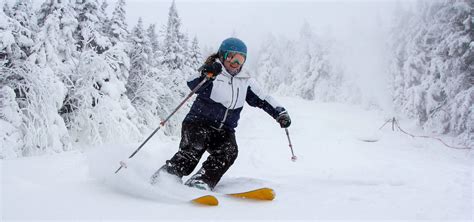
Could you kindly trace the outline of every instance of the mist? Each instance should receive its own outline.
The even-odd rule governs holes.
[[[332,63],[343,68],[346,76],[354,82],[360,90],[362,96],[361,103],[371,106],[375,105],[391,112],[391,98],[388,88],[389,83],[387,45],[388,33],[392,25],[394,8],[398,5],[395,1],[264,1],[240,1],[175,1],[182,24],[182,30],[189,34],[189,38],[197,37],[204,52],[203,56],[216,50],[222,40],[230,36],[234,36],[243,40],[248,45],[250,67],[255,69],[255,59],[265,38],[270,34],[280,38],[297,41],[304,23],[308,24],[316,35],[333,43],[334,59]],[[166,25],[167,13],[172,1],[131,1],[127,2],[127,19],[130,26],[136,23],[140,16],[146,25],[154,23],[160,26]]]

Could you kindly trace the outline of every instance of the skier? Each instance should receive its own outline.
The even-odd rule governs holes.
[[[263,93],[254,80],[242,70],[247,57],[247,46],[238,38],[228,38],[223,41],[219,48],[218,52],[208,57],[204,65],[199,69],[200,73],[188,80],[187,84],[192,89],[198,85],[207,75],[211,75],[210,80],[197,91],[197,96],[189,112],[182,123],[179,151],[158,170],[151,176],[151,183],[155,184],[163,173],[170,175],[181,182],[183,177],[192,173],[205,151],[211,153],[202,165],[201,169],[187,181],[185,185],[205,190],[212,190],[224,174],[234,162],[237,157],[238,149],[235,137],[235,130],[245,101],[252,106],[261,108],[276,120],[282,128],[290,127],[291,121],[288,112],[271,97]]]

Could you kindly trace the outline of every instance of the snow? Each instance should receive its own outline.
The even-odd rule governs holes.
[[[50,155],[1,160],[2,182],[1,208],[2,220],[166,220],[174,219],[213,220],[233,219],[238,220],[317,220],[370,220],[420,220],[427,219],[472,221],[473,200],[472,151],[450,149],[435,140],[412,138],[399,132],[392,132],[390,126],[377,130],[388,118],[382,112],[365,110],[355,106],[331,103],[317,103],[294,98],[278,98],[288,109],[294,124],[288,129],[298,161],[292,162],[285,132],[263,111],[245,106],[236,135],[239,147],[239,157],[216,188],[216,192],[234,192],[266,185],[276,190],[277,196],[273,202],[262,202],[232,199],[218,195],[221,204],[216,207],[197,206],[186,202],[190,197],[203,194],[165,179],[156,188],[148,184],[149,177],[178,149],[179,138],[165,136],[159,132],[133,159],[127,160],[128,168],[114,174],[119,165],[118,161],[127,158],[140,144],[121,144],[90,147],[83,152],[73,151]],[[412,121],[403,120],[399,123],[407,130],[414,133],[421,132]],[[369,143],[359,140],[369,138],[379,141]]]

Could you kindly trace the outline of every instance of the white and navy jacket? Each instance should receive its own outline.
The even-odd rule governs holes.
[[[184,121],[185,122],[203,121],[208,123],[215,128],[223,129],[233,131],[237,127],[241,112],[243,108],[245,101],[252,106],[261,108],[276,119],[280,113],[285,112],[285,109],[281,106],[270,96],[264,93],[254,80],[247,73],[241,72],[234,76],[230,74],[224,69],[221,74],[217,76],[215,80],[206,83],[196,92],[198,95]],[[193,89],[205,78],[198,74],[190,78],[187,83],[190,89]]]

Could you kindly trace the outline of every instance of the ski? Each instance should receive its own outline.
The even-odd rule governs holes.
[[[223,194],[223,195],[234,198],[248,199],[255,200],[271,201],[274,200],[276,195],[274,190],[270,188],[258,188],[260,189],[256,189],[243,192],[235,193],[229,193]],[[191,200],[192,203],[200,205],[211,206],[218,206],[219,202],[217,198],[213,195],[205,195]]]
[[[218,204],[218,200],[215,196],[211,195],[205,195],[191,200],[191,202],[200,205],[213,206],[217,206]]]
[[[248,199],[259,200],[263,200],[272,201],[275,197],[276,195],[273,189],[269,188],[259,188],[261,189],[257,189],[239,193],[233,193],[225,194],[228,196],[238,198]]]

